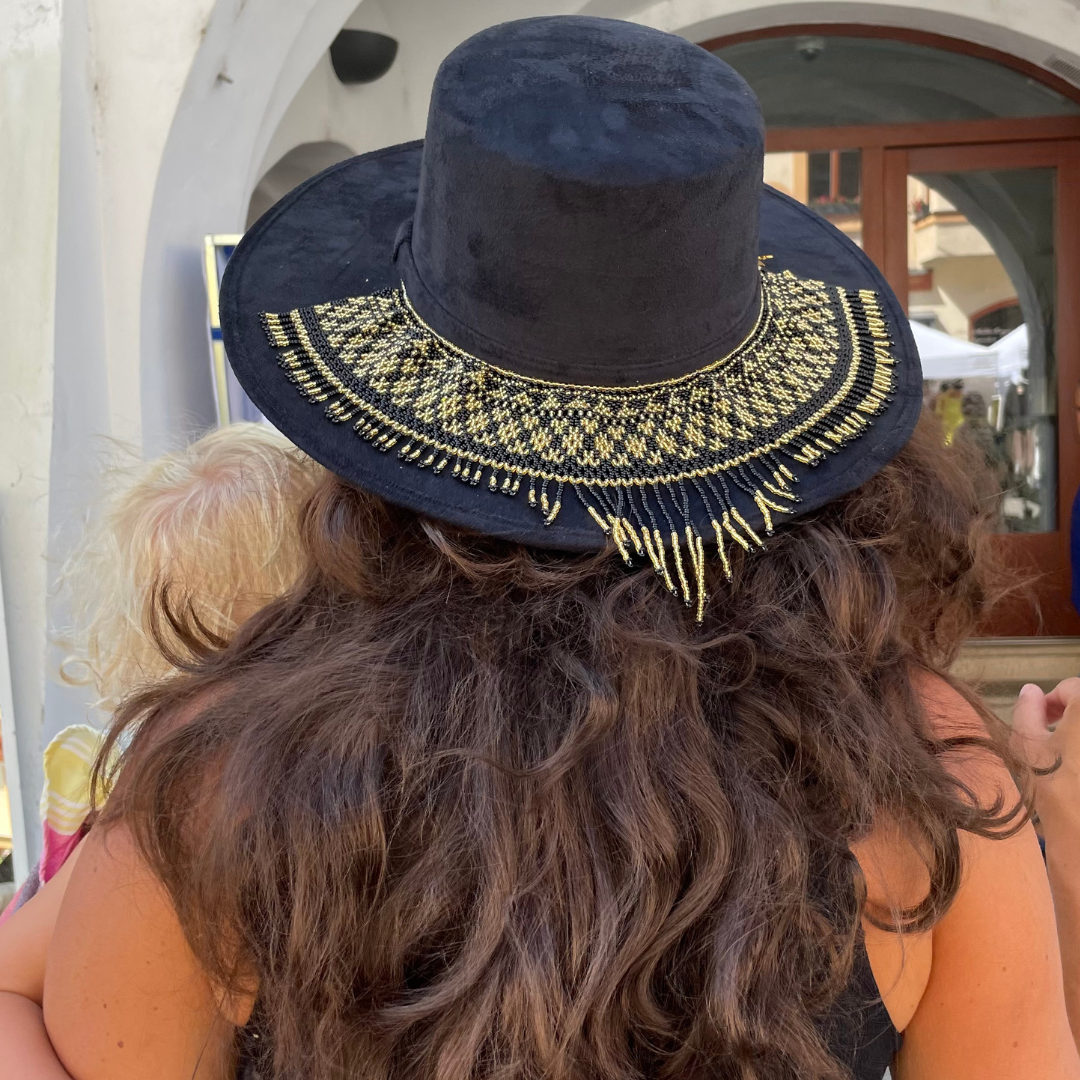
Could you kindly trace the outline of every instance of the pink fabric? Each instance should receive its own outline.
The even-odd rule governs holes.
[[[80,724],[67,727],[50,742],[43,754],[44,783],[40,803],[40,814],[42,822],[42,855],[26,880],[0,917],[0,923],[7,919],[58,873],[87,831],[91,809],[90,786],[91,769],[101,743],[102,733],[90,725]]]
[[[0,926],[37,893],[44,884],[57,874],[86,833],[85,827],[72,835],[65,835],[53,829],[47,824],[43,827],[43,853],[41,859],[32,869],[23,885],[0,914]]]
[[[82,829],[72,835],[66,835],[56,830],[47,822],[43,825],[43,849],[39,867],[40,883],[43,885],[56,875],[83,837]]]

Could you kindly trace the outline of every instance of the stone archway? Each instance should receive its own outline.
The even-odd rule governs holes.
[[[214,421],[213,403],[205,334],[205,296],[199,250],[203,234],[242,229],[258,168],[278,121],[306,78],[357,4],[350,0],[219,0],[211,15],[189,73],[161,159],[147,234],[140,303],[140,389],[144,451],[151,456]]]
[[[624,4],[617,0],[590,0],[580,9],[583,14],[603,15],[620,7],[633,7],[633,12],[618,16],[701,41],[732,34],[796,24],[853,23],[920,30],[985,45],[1035,64],[1066,78],[1069,66],[1080,73],[1080,51],[1074,13],[1065,11],[1065,5],[1046,6],[1039,20],[1033,19],[1030,0],[913,0],[907,3],[878,3],[865,0],[789,0],[777,3],[756,3],[752,0],[658,0]]]

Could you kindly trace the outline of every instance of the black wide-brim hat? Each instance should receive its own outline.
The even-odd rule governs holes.
[[[612,539],[627,559],[648,558],[671,587],[700,606],[706,545],[726,564],[730,544],[752,548],[778,525],[859,487],[895,455],[909,438],[921,408],[921,366],[903,310],[878,269],[856,245],[818,214],[762,183],[763,122],[748,84],[717,57],[681,38],[622,21],[553,16],[507,23],[477,34],[451,53],[435,76],[426,139],[355,157],[318,174],[275,205],[240,241],[222,281],[220,315],[227,355],[244,389],[273,424],[329,470],[402,506],[486,534],[551,549],[595,551]]]

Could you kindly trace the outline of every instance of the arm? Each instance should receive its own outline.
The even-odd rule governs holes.
[[[1047,866],[1054,903],[1060,942],[1066,1000],[1075,1041],[1080,1047],[1080,822],[1067,838],[1047,832]]]
[[[44,984],[47,951],[64,892],[81,849],[81,844],[56,875],[28,902],[0,926],[0,1047],[0,1080],[72,1080],[59,1061],[46,1033],[41,1006]]]
[[[1046,845],[1046,865],[1052,893],[1061,951],[1066,997],[1074,1037],[1080,1046],[1080,678],[1064,680],[1050,695],[1044,695],[1039,687],[1029,684],[1023,688],[1014,711],[1013,728],[1024,744],[1029,758],[1036,766],[1050,766],[1060,756],[1062,765],[1053,774],[1036,780],[1036,805]]]
[[[1053,903],[1034,829],[1029,825],[1009,840],[988,840],[960,833],[964,866],[961,886],[953,904],[932,930],[932,958],[929,979],[908,1027],[895,1074],[898,1080],[935,1080],[942,1077],[963,1077],[967,1080],[1078,1080],[1080,1063],[1066,1012]],[[988,805],[1000,791],[1011,806],[1019,795],[1004,765],[984,751],[973,750],[950,754],[949,768],[973,789],[982,805]],[[941,681],[933,681],[923,693],[929,718],[941,734],[985,734],[980,720],[963,698]]]
[[[226,1080],[232,1067],[233,1020],[243,1022],[243,1016],[224,1017],[219,1009],[217,995],[190,952],[166,892],[139,857],[126,830],[118,826],[108,830],[93,829],[87,837],[58,914],[45,968],[44,1017],[48,1037],[73,1080],[208,1080]]]
[[[3,1053],[0,1057],[0,1077],[4,1080],[73,1080],[61,1064],[49,1040],[44,1024],[41,1007],[24,996],[0,991],[0,1042],[3,1046]]]

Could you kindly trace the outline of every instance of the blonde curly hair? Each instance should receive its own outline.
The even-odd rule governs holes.
[[[57,641],[68,654],[61,665],[61,679],[70,684],[94,686],[98,707],[111,712],[130,691],[174,671],[169,655],[185,656],[188,651],[167,620],[155,620],[155,598],[167,587],[171,608],[189,612],[209,633],[227,641],[246,617],[292,585],[303,565],[297,529],[297,509],[325,473],[320,467],[274,430],[260,424],[238,423],[210,433],[184,448],[151,461],[112,465],[107,472],[104,498],[60,573],[58,589],[69,600],[71,621]]]

